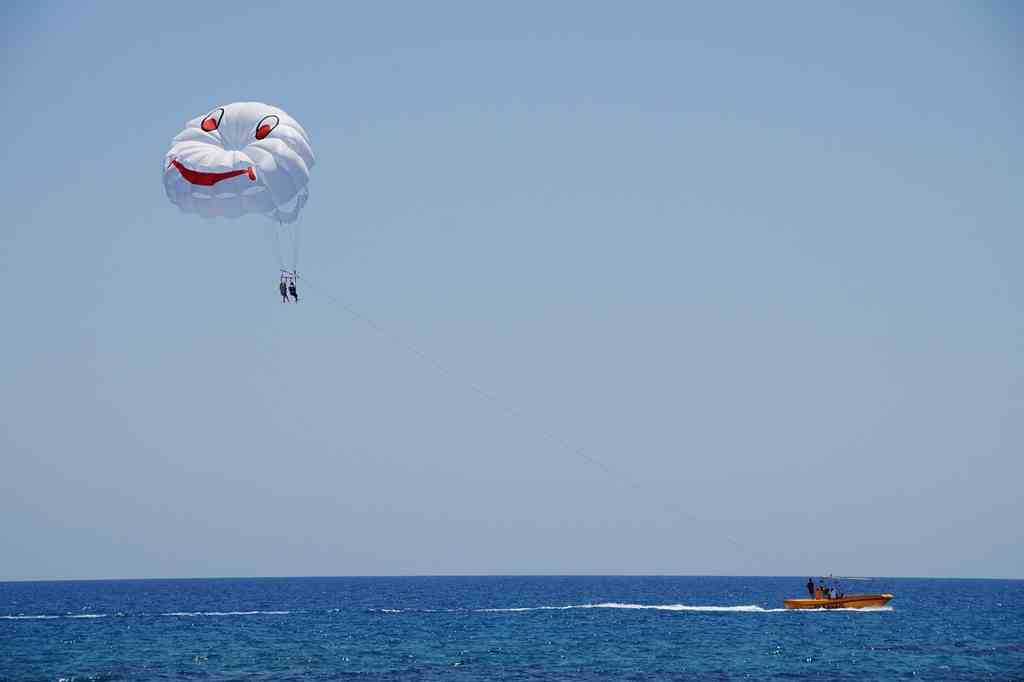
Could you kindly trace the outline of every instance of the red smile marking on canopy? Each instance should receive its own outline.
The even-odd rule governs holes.
[[[196,171],[189,169],[175,159],[170,164],[176,168],[184,179],[193,184],[207,186],[211,186],[223,180],[243,175],[247,175],[251,181],[256,181],[256,175],[254,167],[250,166],[246,169],[217,173],[211,173]]]

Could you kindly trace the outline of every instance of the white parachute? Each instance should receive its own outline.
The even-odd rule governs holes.
[[[293,275],[297,258],[298,235],[294,228],[290,233],[283,226],[295,223],[308,198],[308,182],[315,159],[307,134],[297,121],[280,108],[257,102],[238,102],[220,106],[191,120],[173,140],[163,164],[163,183],[168,199],[183,211],[208,218],[225,217],[235,218],[251,214],[261,214],[278,223],[282,229],[274,234],[283,271],[284,267],[280,244],[282,237],[291,242],[295,253],[290,267]]]

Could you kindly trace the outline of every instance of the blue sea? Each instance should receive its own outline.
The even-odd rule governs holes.
[[[803,596],[805,576],[789,578],[747,577],[381,577],[14,582],[0,583],[0,680],[274,680],[395,679],[516,680],[779,679],[878,680],[1003,680],[1024,679],[1024,581],[873,578],[845,583],[845,592],[893,593],[896,597],[888,608],[868,611],[787,611],[781,608],[785,596]]]

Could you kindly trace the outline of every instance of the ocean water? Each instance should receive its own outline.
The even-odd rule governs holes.
[[[802,596],[806,576],[789,578],[745,577],[408,577],[150,580],[0,583],[0,680],[319,680],[350,679],[565,680],[728,679],[929,680],[1024,679],[1024,581],[984,580],[876,579],[845,583],[846,592],[892,592],[896,597],[888,608],[870,611],[786,611],[781,608],[785,596]]]

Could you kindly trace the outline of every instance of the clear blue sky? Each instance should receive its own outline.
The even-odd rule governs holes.
[[[1024,90],[1023,21],[1016,3],[529,3],[335,3],[303,6],[224,3],[3,4],[1,105],[6,132],[1,177],[0,275],[9,288],[0,347],[0,578],[458,573],[654,573],[1024,576]],[[170,140],[190,118],[237,99],[283,106],[309,131],[318,158],[303,219],[302,272],[387,332],[382,334],[306,286],[300,306],[282,306],[276,294],[277,264],[260,218],[209,222],[179,212],[164,196],[159,173]]]

